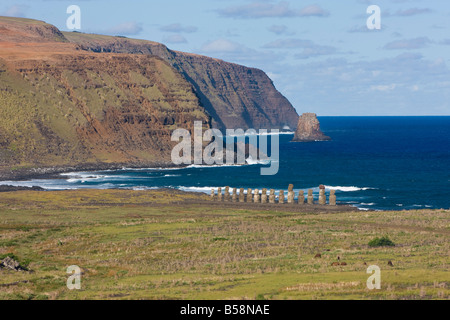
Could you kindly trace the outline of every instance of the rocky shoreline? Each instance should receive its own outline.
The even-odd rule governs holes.
[[[75,172],[94,171],[115,170],[119,170],[123,168],[139,169],[142,168],[172,168],[179,167],[170,162],[161,161],[159,162],[123,163],[107,164],[109,163],[97,163],[83,164],[72,166],[55,166],[31,168],[19,168],[15,169],[5,168],[0,168],[0,181],[21,181],[33,179],[65,179],[59,175],[63,173]]]

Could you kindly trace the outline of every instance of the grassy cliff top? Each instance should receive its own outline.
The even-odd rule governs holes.
[[[43,21],[34,19],[22,18],[14,17],[0,16],[0,23],[16,24],[21,25],[51,25]]]

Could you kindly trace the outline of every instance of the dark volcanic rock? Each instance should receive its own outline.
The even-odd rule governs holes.
[[[96,37],[87,34],[68,32],[64,32],[65,37],[71,42],[79,45],[82,50],[101,53],[107,52],[111,53],[155,55],[161,58],[172,66],[191,83],[202,105],[211,117],[212,126],[221,129],[251,128],[256,129],[281,129],[287,126],[294,130],[299,116],[291,104],[275,87],[271,79],[261,70],[227,62],[222,60],[194,54],[175,51],[169,49],[162,44],[150,41],[127,39],[116,37]]]
[[[0,192],[4,192],[21,191],[43,191],[46,190],[42,188],[37,186],[30,187],[16,186],[4,185],[0,185]]]
[[[27,271],[27,269],[21,266],[20,263],[9,257],[5,257],[0,263],[0,268],[16,271]]]
[[[62,33],[55,27],[40,21],[18,18],[0,17],[0,42],[3,48],[0,53],[0,181],[13,177],[21,179],[27,176],[61,172],[64,168],[87,165],[95,170],[108,166],[112,167],[125,166],[148,167],[158,163],[170,163],[172,150],[176,143],[171,140],[171,134],[177,127],[193,131],[194,120],[202,122],[204,128],[281,129],[287,126],[293,128],[297,125],[298,114],[289,102],[275,87],[270,79],[263,71],[203,56],[173,51],[162,44],[155,42],[72,32]]]
[[[317,118],[317,115],[313,113],[304,113],[299,119],[297,128],[293,142],[304,142],[323,141],[327,141],[331,140],[331,138],[323,134],[320,128],[320,124]]]

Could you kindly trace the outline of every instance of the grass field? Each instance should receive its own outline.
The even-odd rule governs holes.
[[[450,210],[390,212],[292,213],[287,210],[277,211],[261,211],[246,205],[241,209],[207,205],[208,197],[161,190],[157,191],[80,190],[56,192],[18,192],[0,193],[0,255],[13,254],[32,272],[0,270],[0,299],[449,299]],[[65,270],[73,264],[82,268],[81,290],[69,290],[66,286],[68,275]],[[382,290],[369,290],[365,284],[370,275],[365,272],[369,265],[378,265],[381,269]],[[395,243],[395,247],[369,247],[369,241],[386,235]],[[331,266],[339,258],[346,266]]]

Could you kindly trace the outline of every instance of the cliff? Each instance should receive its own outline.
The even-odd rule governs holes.
[[[97,54],[81,50],[64,38],[57,42],[43,37],[40,42],[23,42],[22,33],[29,29],[25,23],[17,42],[10,31],[20,29],[15,23],[12,28],[9,19],[1,18],[0,26],[0,167],[41,167],[109,163],[143,165],[170,160],[170,154],[174,144],[170,140],[172,131],[178,127],[191,128],[195,120],[201,121],[209,128],[210,118],[200,104],[192,86],[181,74],[159,57],[147,55],[115,54]],[[39,24],[43,30],[54,30],[50,25]],[[34,32],[27,40],[34,40]]]
[[[205,127],[280,128],[287,124],[292,126],[298,115],[288,101],[276,90],[271,81],[262,71],[210,58],[173,51],[161,44],[149,41],[75,33],[62,33],[56,28],[41,21],[25,19],[0,17],[0,171],[11,168],[65,166],[82,166],[92,169],[108,166],[128,165],[141,166],[170,162],[170,153],[175,143],[170,141],[172,130],[180,127],[191,129],[194,121],[202,121]]]
[[[304,113],[299,119],[296,132],[293,141],[296,142],[303,142],[324,141],[328,141],[332,139],[321,132],[320,124],[317,118],[317,115],[313,113]]]
[[[227,128],[281,129],[287,125],[293,129],[297,126],[298,114],[288,100],[277,90],[268,76],[261,70],[247,67],[204,56],[174,51],[159,43],[149,41],[128,39],[119,37],[100,36],[73,32],[63,34],[70,42],[78,44],[84,50],[95,52],[105,52],[143,54],[152,54],[160,57],[170,64],[184,76],[187,81],[191,83],[202,105],[212,118],[212,126],[222,129]]]

